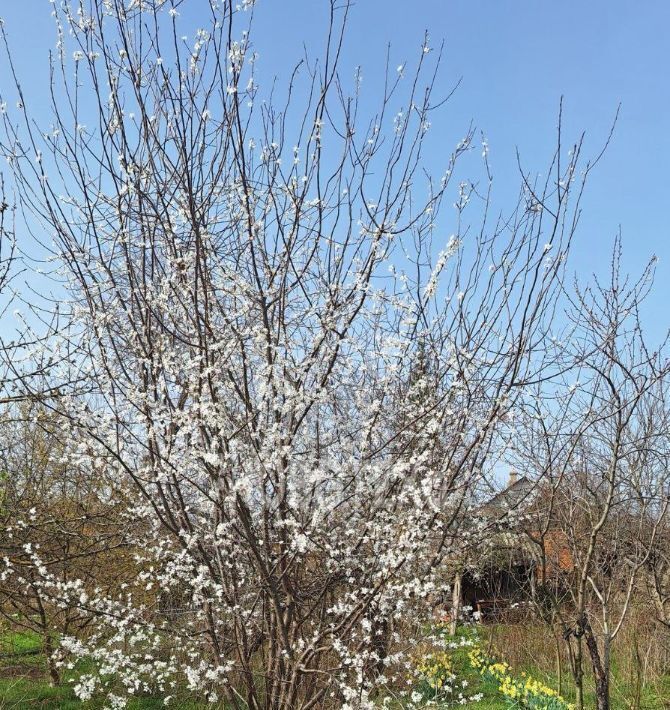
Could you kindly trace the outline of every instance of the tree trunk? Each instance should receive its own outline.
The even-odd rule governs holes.
[[[557,691],[559,695],[562,695],[562,675],[563,675],[562,671],[563,667],[562,660],[562,652],[560,636],[555,634],[556,665],[557,677]]]
[[[54,650],[50,633],[46,631],[43,637],[43,646],[48,668],[49,674],[51,681],[51,685],[55,687],[59,686],[61,681],[59,670],[58,670],[54,656]]]
[[[608,643],[606,638],[604,653],[601,655],[596,639],[588,619],[582,618],[581,625],[584,631],[587,646],[592,663],[594,674],[596,697],[596,706],[597,710],[609,710],[610,706],[609,699],[609,660]]]
[[[452,591],[452,603],[450,623],[450,633],[452,636],[456,634],[459,615],[460,617],[462,589],[462,574],[460,571],[455,574]]]
[[[584,710],[583,676],[583,653],[581,636],[576,639],[576,647],[573,659],[573,675],[575,683],[576,693],[576,706],[578,710]]]
[[[634,641],[633,668],[634,678],[632,679],[633,693],[633,697],[631,701],[631,710],[640,710],[641,706],[641,696],[643,684],[643,669],[642,660],[640,654],[639,643],[637,634],[634,634]]]

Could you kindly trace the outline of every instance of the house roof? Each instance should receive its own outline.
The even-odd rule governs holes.
[[[501,491],[492,496],[482,507],[482,512],[489,513],[502,513],[508,510],[518,507],[532,492],[535,486],[531,480],[524,476],[520,476]]]

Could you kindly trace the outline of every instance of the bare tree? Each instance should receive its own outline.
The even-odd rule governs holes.
[[[612,645],[628,615],[634,593],[639,587],[641,573],[657,546],[668,507],[669,480],[667,465],[669,430],[667,391],[668,362],[662,350],[650,350],[643,336],[639,310],[653,280],[653,260],[636,283],[620,274],[621,242],[616,241],[609,284],[574,290],[573,326],[563,345],[572,360],[562,387],[555,384],[533,397],[525,423],[525,435],[517,439],[517,450],[525,451],[525,462],[542,477],[542,494],[527,523],[529,536],[538,544],[542,557],[543,603],[548,603],[551,620],[559,619],[569,648],[579,707],[583,707],[583,665],[584,643],[593,668],[598,708],[608,708]]]

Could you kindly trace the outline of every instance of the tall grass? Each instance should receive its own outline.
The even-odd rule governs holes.
[[[612,662],[611,692],[612,706],[624,710],[670,710],[670,632],[656,621],[647,607],[634,608],[614,643]],[[528,672],[559,692],[568,699],[574,699],[575,692],[566,645],[558,628],[554,629],[528,618],[514,623],[498,624],[483,628],[483,633],[495,655],[506,660],[514,668]],[[585,699],[587,707],[595,706],[594,691],[588,657],[585,660]]]

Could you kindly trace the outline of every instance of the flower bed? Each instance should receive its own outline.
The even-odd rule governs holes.
[[[512,708],[526,708],[530,710],[574,710],[574,706],[561,697],[555,690],[547,686],[523,673],[520,678],[511,675],[509,665],[503,662],[498,662],[487,657],[479,646],[474,646],[468,654],[471,665],[483,676],[499,683],[499,690]]]

